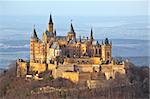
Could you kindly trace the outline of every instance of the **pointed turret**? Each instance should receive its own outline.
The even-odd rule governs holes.
[[[70,32],[75,33],[75,32],[71,21]]]
[[[93,35],[93,31],[91,27],[90,39],[92,42],[94,40]]]
[[[50,13],[49,24],[53,24],[52,17]]]
[[[72,20],[71,19],[70,31],[69,31],[67,36],[68,38],[68,40],[75,40],[76,42],[76,33],[75,32],[72,24]]]
[[[35,25],[34,24],[33,34],[32,32],[31,38],[34,39],[38,40],[38,37],[35,29]]]
[[[105,44],[109,44],[109,41],[107,37],[105,40]]]
[[[53,23],[51,13],[50,16],[48,26],[48,32],[51,32],[52,34],[53,30]]]

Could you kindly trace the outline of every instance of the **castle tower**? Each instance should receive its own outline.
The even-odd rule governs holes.
[[[112,58],[112,45],[109,41],[107,37],[104,42],[104,44],[102,44],[101,48],[102,46],[102,56],[101,57],[103,61],[106,61],[111,62]]]
[[[71,31],[69,31],[67,36],[68,38],[68,40],[76,40],[76,34],[73,27],[72,23],[71,21],[70,30]]]
[[[38,41],[38,37],[34,26],[34,29],[30,39],[30,62],[35,62],[35,45]]]
[[[50,13],[50,17],[48,25],[48,32],[51,32],[52,34],[53,30],[53,23],[51,14]]]

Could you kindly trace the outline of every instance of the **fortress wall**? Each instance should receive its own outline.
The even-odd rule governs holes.
[[[70,80],[75,83],[78,83],[79,79],[79,73],[77,72],[62,72],[62,78],[65,78]]]
[[[115,65],[114,64],[113,69],[115,72],[119,72],[121,74],[125,74],[125,65],[123,64],[121,65]]]
[[[108,64],[104,65],[101,65],[101,70],[103,73],[108,72],[113,72],[113,69],[111,68],[113,68],[111,64],[106,65]]]
[[[79,67],[79,72],[93,72],[93,67],[89,66],[84,66],[86,67]]]
[[[93,64],[98,65],[101,63],[100,58],[101,57],[92,57],[91,59],[93,62]]]
[[[106,72],[104,73],[107,80],[111,79],[115,79],[115,73],[113,72]]]
[[[62,73],[66,71],[74,71],[74,66],[69,64],[67,65],[60,65],[56,68],[54,69],[53,67],[52,74],[54,78],[61,77],[62,77]]]
[[[93,72],[93,68],[91,64],[79,64],[75,67],[78,68],[79,72]]]
[[[43,72],[46,70],[46,64],[36,63],[31,63],[30,61],[30,70],[33,71],[38,71],[38,73]]]
[[[101,63],[100,58],[101,57],[92,57],[90,58],[77,58],[73,59],[75,58],[68,59],[70,58],[65,59],[64,62],[65,64],[69,63],[80,64],[78,65],[82,64],[86,64],[84,65],[88,64],[92,64],[99,65]]]
[[[59,65],[57,69],[59,71],[74,71],[74,66],[72,64],[68,64],[66,65]]]
[[[93,60],[90,58],[69,58],[71,59],[68,58],[64,60],[64,63],[68,63],[81,64],[93,64]]]
[[[48,70],[52,70],[56,69],[56,65],[54,64],[48,64]]]
[[[17,62],[17,76],[20,77],[21,76],[22,77],[26,75],[27,73],[27,62]]]
[[[115,73],[117,73],[117,72],[121,74],[125,74],[125,65],[124,64],[120,65],[116,64],[107,64],[109,65],[104,65],[100,66],[102,67],[102,71],[105,75],[106,77],[106,79],[110,79],[110,77],[114,79],[115,79]]]

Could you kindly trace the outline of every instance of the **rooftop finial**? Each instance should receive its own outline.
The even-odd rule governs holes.
[[[35,28],[35,23],[33,27],[33,32],[31,38],[35,39],[39,39],[38,38]]]

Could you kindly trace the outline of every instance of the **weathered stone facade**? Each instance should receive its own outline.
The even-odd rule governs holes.
[[[69,33],[68,31],[67,36],[57,36],[56,31],[53,26],[54,26],[51,15],[50,16],[50,17],[48,25],[48,30],[44,31],[42,35],[42,40],[39,39],[36,32],[35,28],[34,27],[33,33],[30,39],[30,60],[29,62],[21,61],[17,61],[17,72],[18,76],[23,76],[27,74],[29,74],[33,72],[40,73],[45,71],[48,70],[52,71],[52,74],[54,78],[60,77],[64,78],[69,79],[73,82],[76,83],[89,80],[88,81],[88,85],[90,81],[91,83],[91,73],[97,73],[95,72],[103,73],[106,78],[106,79],[115,78],[115,73],[118,72],[122,74],[125,74],[125,63],[120,63],[122,64],[115,63],[112,57],[112,43],[106,38],[104,42],[100,43],[94,39],[93,34],[93,30],[91,29],[90,37],[85,39],[86,38],[76,38],[76,33],[73,27],[72,23],[71,22]],[[93,79],[92,82],[94,82]],[[85,75],[87,76],[82,76]]]

